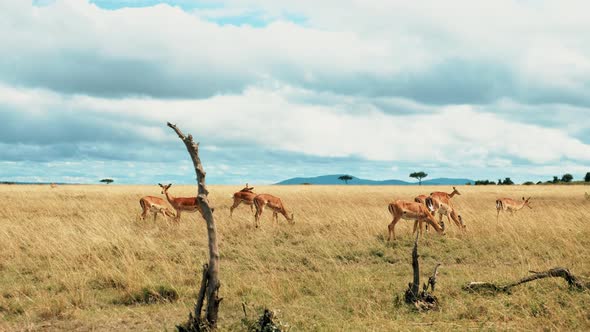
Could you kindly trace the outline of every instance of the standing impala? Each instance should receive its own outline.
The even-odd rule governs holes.
[[[499,217],[500,211],[509,211],[513,216],[514,212],[521,210],[525,205],[531,209],[533,209],[529,202],[531,197],[528,198],[522,197],[522,201],[519,201],[508,198],[496,199],[497,219],[498,221]]]
[[[168,191],[172,184],[164,185],[158,184],[162,189],[161,193],[165,195],[168,201],[176,211],[176,216],[175,221],[180,221],[181,211],[194,212],[198,211],[201,212],[201,209],[197,199],[197,197],[175,197],[171,195]]]
[[[289,222],[294,223],[294,213],[291,213],[291,216],[289,217],[285,208],[280,198],[269,194],[260,194],[254,197],[254,205],[256,209],[255,218],[255,222],[257,229],[259,225],[259,221],[260,217],[263,212],[265,207],[268,206],[273,212],[273,218],[278,224],[278,213],[282,214]]]
[[[451,205],[450,200],[450,199],[454,197],[456,195],[461,195],[459,191],[454,187],[453,188],[452,186],[453,190],[450,194],[443,192],[438,191],[436,192],[432,192],[429,196],[443,203]]]
[[[254,204],[254,197],[257,195],[251,190],[255,189],[252,187],[248,187],[248,182],[245,187],[239,191],[234,193],[233,196],[233,200],[234,200],[233,204],[230,208],[230,218],[232,217],[233,211],[236,208],[242,203],[243,203],[250,206],[252,212],[253,212]]]
[[[436,221],[426,205],[416,202],[412,202],[401,200],[396,200],[388,205],[388,209],[393,218],[392,222],[388,225],[389,236],[387,241],[391,241],[392,236],[395,241],[395,226],[400,219],[411,220],[415,220],[414,224],[413,233],[415,233],[419,223],[426,222],[432,226],[440,234],[444,234],[444,223],[439,225]],[[420,234],[422,229],[420,228]]]
[[[153,214],[155,222],[158,213],[162,214],[163,217],[174,218],[175,216],[173,212],[169,209],[165,200],[161,198],[152,196],[144,196],[139,201],[142,208],[142,212],[140,218],[144,221],[149,211]]]

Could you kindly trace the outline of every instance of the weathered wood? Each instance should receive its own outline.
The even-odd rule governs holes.
[[[216,234],[216,228],[213,216],[213,208],[210,207],[207,196],[208,192],[205,181],[206,173],[203,168],[199,155],[199,143],[194,143],[192,135],[185,136],[177,126],[168,122],[167,125],[174,130],[185,145],[194,165],[198,187],[197,201],[199,202],[201,215],[206,220],[209,248],[209,260],[208,267],[204,273],[207,277],[205,294],[206,292],[207,305],[205,317],[208,328],[215,329],[217,324],[219,305],[222,299],[218,297],[218,293],[220,285],[219,276],[219,253]],[[199,315],[196,319],[200,321],[200,310]],[[195,306],[195,315],[197,315],[196,308]]]
[[[194,313],[195,317],[201,317],[201,315],[203,304],[205,299],[207,283],[208,277],[207,279],[208,269],[208,264],[204,264],[203,266],[203,270],[201,282],[201,286],[198,294],[197,301],[195,306]]]
[[[551,277],[563,278],[571,288],[579,290],[590,289],[590,283],[581,281],[581,280],[570,272],[569,269],[561,267],[556,267],[543,272],[528,271],[533,274],[517,281],[503,285],[486,282],[471,282],[464,286],[463,287],[464,290],[474,292],[481,292],[498,293],[498,292],[511,293],[512,288],[521,284],[540,279]]]
[[[441,263],[437,263],[433,271],[433,274],[429,277],[428,282],[428,283],[423,286],[423,290],[426,291],[428,291],[428,286],[430,286],[432,292],[434,292],[436,283],[437,281],[436,279],[438,275],[438,269],[441,265]]]
[[[436,266],[431,277],[429,278],[429,282],[423,286],[423,292],[419,291],[420,280],[418,246],[418,235],[417,233],[412,254],[413,282],[409,283],[404,296],[406,303],[414,305],[418,310],[432,310],[438,308],[438,301],[437,297],[428,292],[428,286],[429,284],[434,292],[436,282],[436,277],[438,273],[438,269],[441,264],[439,262]]]

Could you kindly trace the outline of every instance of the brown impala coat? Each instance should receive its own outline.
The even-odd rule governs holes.
[[[258,194],[254,199],[254,204],[256,209],[255,220],[256,227],[260,226],[259,225],[259,221],[260,217],[266,206],[270,208],[273,212],[273,219],[278,223],[278,213],[282,214],[289,222],[294,223],[294,215],[292,212],[290,218],[280,198],[269,194]]]
[[[522,201],[514,200],[510,198],[502,198],[496,200],[497,216],[498,221],[500,211],[508,211],[512,214],[517,211],[520,210],[526,206],[532,209],[532,207],[529,202],[531,197],[528,198],[522,197]]]
[[[162,189],[161,193],[165,195],[168,201],[176,211],[176,216],[175,221],[180,221],[181,215],[181,211],[194,212],[198,211],[202,213],[200,206],[198,202],[197,197],[175,197],[171,195],[168,191],[172,184],[165,185],[159,184]]]
[[[388,241],[390,241],[392,237],[395,241],[395,226],[400,219],[411,220],[415,221],[413,232],[416,232],[418,223],[426,222],[432,226],[439,233],[444,235],[444,223],[442,226],[437,223],[427,207],[423,203],[405,201],[403,200],[396,200],[388,205],[388,209],[393,218],[392,222],[388,226],[389,234]]]
[[[254,199],[257,194],[253,192],[254,187],[248,187],[248,182],[245,187],[239,191],[233,194],[233,204],[230,208],[230,218],[232,217],[233,211],[236,208],[242,203],[250,206],[252,213],[254,206]]]
[[[153,214],[155,222],[158,213],[162,214],[162,216],[167,217],[173,218],[176,216],[169,210],[167,202],[163,199],[158,197],[152,196],[145,196],[140,199],[140,205],[142,208],[142,213],[139,217],[144,221],[149,211]]]

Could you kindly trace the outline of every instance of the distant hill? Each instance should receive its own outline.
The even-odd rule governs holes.
[[[345,183],[337,178],[345,174],[336,174],[334,175],[326,175],[314,177],[298,177],[289,179],[276,183],[278,185],[296,185],[306,183],[306,184],[327,185],[344,185]],[[409,182],[395,179],[378,181],[358,178],[353,176],[353,179],[348,181],[348,184],[353,185],[417,185],[419,182]],[[422,185],[463,185],[469,182],[473,184],[474,180],[466,179],[439,178],[422,181]]]

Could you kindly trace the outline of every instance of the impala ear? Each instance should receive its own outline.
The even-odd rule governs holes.
[[[169,183],[167,187],[170,188],[172,186],[171,182],[170,185]]]
[[[161,183],[159,183],[157,184],[161,187],[163,187]]]

